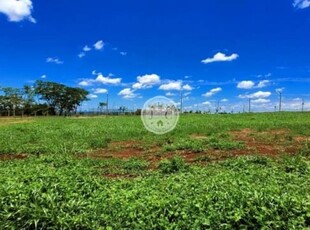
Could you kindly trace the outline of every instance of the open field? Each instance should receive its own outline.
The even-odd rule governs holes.
[[[0,118],[0,229],[32,229],[36,228],[91,229],[190,229],[219,229],[262,228],[279,229],[310,228],[310,113],[262,113],[258,114],[203,115],[185,115],[181,117],[176,129],[165,135],[158,136],[148,132],[143,126],[139,116],[97,117],[83,119],[58,117],[22,119],[18,118]]]

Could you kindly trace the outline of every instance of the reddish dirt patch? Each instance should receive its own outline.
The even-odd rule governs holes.
[[[118,158],[124,160],[135,157],[145,160],[149,162],[149,170],[153,170],[157,169],[158,164],[161,160],[170,159],[175,156],[180,156],[188,163],[205,164],[210,161],[215,162],[238,156],[253,155],[262,155],[272,157],[276,157],[282,154],[293,154],[297,153],[305,141],[309,140],[309,137],[291,137],[289,131],[284,129],[259,132],[251,129],[244,129],[239,131],[233,131],[229,133],[234,141],[240,141],[244,143],[245,147],[241,149],[229,150],[222,150],[210,149],[204,152],[199,153],[187,150],[168,152],[163,151],[161,146],[157,144],[151,145],[144,145],[143,142],[130,140],[128,141],[111,142],[106,149],[102,149],[96,150],[88,154],[80,155],[80,157],[88,157],[96,159]],[[103,175],[108,178],[133,178],[137,175],[111,173],[107,173]],[[200,139],[208,138],[206,136],[198,134],[192,134],[189,138]]]
[[[298,136],[294,137],[294,140],[299,143],[308,142],[310,142],[310,137],[302,136]]]
[[[0,161],[15,160],[21,160],[27,158],[27,155],[25,154],[0,154]]]
[[[293,154],[297,152],[300,146],[300,144],[293,138],[289,136],[289,131],[284,129],[277,130],[273,130],[260,132],[249,129],[244,129],[240,131],[235,131],[229,132],[235,140],[244,142],[246,147],[244,149],[231,151],[233,155],[242,155],[257,154],[269,156],[277,156],[284,153],[289,154]]]
[[[108,148],[104,149],[98,149],[91,153],[86,155],[87,157],[96,158],[113,158],[111,157],[125,159],[133,157],[143,157],[143,153],[144,151],[141,147],[141,143],[134,141],[121,141],[119,142],[113,142],[109,144]]]

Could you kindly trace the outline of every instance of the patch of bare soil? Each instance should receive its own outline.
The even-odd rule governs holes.
[[[207,136],[200,134],[191,134],[190,137],[192,139],[201,140],[202,139],[206,139],[207,137]]]
[[[296,138],[291,137],[288,130],[283,129],[266,131],[260,132],[249,129],[242,129],[244,130],[230,132],[234,140],[241,141],[245,143],[245,149],[235,150],[231,153],[236,156],[241,155],[257,154],[261,155],[272,156],[277,156],[284,153],[289,154],[293,154],[297,152],[300,146],[300,142],[298,142]]]
[[[0,154],[0,161],[15,160],[21,160],[27,158],[27,155],[25,154]]]
[[[109,158],[114,158],[127,159],[133,157],[143,157],[144,150],[141,147],[141,143],[134,141],[122,141],[118,142],[113,142],[109,144],[108,148],[104,149],[100,149],[96,150],[91,153],[87,154],[87,157],[100,159]]]
[[[25,119],[21,118],[11,119],[13,118],[0,118],[0,126],[5,126],[15,124],[24,123],[28,123],[33,121],[32,119],[26,118]]]
[[[155,170],[161,160],[169,159],[175,156],[181,156],[187,163],[194,164],[204,164],[210,161],[212,162],[234,157],[238,156],[253,155],[260,155],[272,157],[276,157],[282,154],[296,154],[305,141],[309,140],[309,137],[291,137],[289,131],[284,129],[259,132],[251,129],[244,129],[237,131],[232,131],[229,133],[235,141],[240,141],[244,143],[245,147],[241,149],[229,150],[222,150],[210,149],[205,152],[201,152],[199,153],[186,150],[170,152],[164,152],[160,146],[156,145],[148,146],[144,146],[142,142],[133,140],[125,141],[111,142],[106,149],[102,149],[96,150],[88,154],[80,155],[80,157],[88,157],[96,159],[104,159],[111,158],[128,159],[134,157],[146,160],[150,163],[149,170]],[[104,176],[110,178],[130,178],[137,177],[129,174],[127,175],[121,174],[109,173]],[[208,138],[206,136],[198,134],[193,134],[189,138],[200,139]]]

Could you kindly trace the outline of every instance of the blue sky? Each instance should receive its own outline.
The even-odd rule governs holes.
[[[161,0],[154,1],[124,0],[103,1],[99,0],[82,1],[60,0],[47,1],[31,0],[0,0],[0,85],[19,87],[38,79],[60,82],[72,86],[80,86],[90,91],[90,100],[83,105],[84,109],[97,107],[99,101],[104,101],[109,91],[110,107],[116,108],[122,105],[132,108],[141,107],[146,100],[153,96],[166,95],[179,103],[181,91],[183,93],[185,110],[214,110],[218,103],[224,111],[242,111],[243,105],[247,111],[248,98],[252,98],[252,111],[272,111],[278,104],[278,91],[283,93],[283,108],[287,110],[300,110],[303,99],[306,109],[310,109],[310,42],[310,0],[262,0],[258,1],[238,0],[195,0],[191,1]]]

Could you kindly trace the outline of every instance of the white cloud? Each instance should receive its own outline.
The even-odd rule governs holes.
[[[302,9],[308,8],[310,5],[310,1],[308,0],[294,0],[293,5],[295,8]]]
[[[119,53],[123,56],[126,56],[127,54],[127,52],[121,52]]]
[[[135,91],[130,88],[126,88],[122,90],[117,94],[119,95],[126,99],[129,99],[134,98],[138,95],[133,92]]]
[[[83,86],[89,86],[93,83],[92,82],[85,80],[84,80],[80,82],[79,81],[78,85]]]
[[[92,73],[92,75],[98,75],[103,73],[98,72],[97,74],[96,70],[93,70]]]
[[[14,22],[18,22],[27,19],[32,23],[36,23],[36,21],[31,15],[33,8],[32,1],[30,0],[0,0],[0,13],[1,13],[5,14],[8,18],[9,21]]]
[[[48,57],[46,60],[47,63],[64,64],[62,63],[65,63],[57,58]]]
[[[259,98],[254,100],[250,101],[253,103],[268,103],[271,101],[269,99]]]
[[[185,90],[189,91],[193,90],[193,86],[192,88],[189,84],[187,84],[182,87],[184,91]]]
[[[135,89],[141,89],[150,88],[159,83],[160,83],[160,76],[159,76],[156,74],[145,74],[147,75],[139,76],[137,78],[137,83],[133,84],[132,88],[133,87]]]
[[[237,88],[242,89],[250,89],[254,87],[255,83],[252,81],[242,81],[238,83]]]
[[[45,79],[47,76],[45,74],[40,77],[43,79]]]
[[[261,80],[263,81],[259,81],[258,86],[257,84],[256,88],[263,88],[269,85],[270,83],[270,81],[268,80]]]
[[[84,46],[83,50],[84,52],[88,52],[91,51],[91,48],[86,45],[87,46]]]
[[[241,95],[237,96],[240,98],[244,98],[242,99],[247,98],[255,99],[262,98],[269,98],[267,97],[271,96],[271,92],[265,91],[260,91],[256,92],[252,94]]]
[[[91,99],[99,98],[98,97],[98,96],[94,94],[89,94],[87,97]]]
[[[212,89],[201,96],[210,97],[223,90],[221,89],[223,88],[218,87],[213,89]]]
[[[238,58],[239,56],[238,54],[234,53],[229,56],[227,56],[223,53],[219,52],[216,54],[211,58],[207,58],[201,61],[204,64],[208,64],[214,62],[219,62],[232,61]]]
[[[77,55],[79,56],[77,57],[82,58],[86,55],[85,52],[82,52]]]
[[[94,45],[94,48],[97,50],[101,50],[104,46],[104,42],[101,40],[97,41]]]
[[[202,103],[203,105],[207,106],[211,106],[211,102],[207,101],[206,101]]]
[[[282,93],[283,92],[285,88],[283,87],[281,88],[277,88],[275,91],[278,93]]]
[[[222,102],[228,102],[229,100],[225,98],[220,101]]]
[[[101,74],[99,74],[95,80],[96,82],[104,84],[117,84],[121,83],[121,78],[115,78],[105,77]]]
[[[167,92],[165,95],[169,97],[174,96],[175,96],[175,94],[170,92]]]
[[[163,84],[158,88],[161,90],[166,90],[164,91],[173,90],[181,90],[182,88],[182,82],[180,81],[170,81],[170,82]]]
[[[108,93],[108,90],[103,88],[97,88],[94,90],[94,94],[104,94]]]
[[[97,83],[98,84],[104,84],[109,85],[107,84],[113,85],[117,85],[121,83],[122,78],[111,78],[112,75],[110,73],[108,77],[104,77],[101,73],[96,73],[95,69],[92,73],[94,76],[94,74],[98,74],[97,78],[95,79],[84,79],[78,83],[78,85],[83,86],[90,86]]]
[[[266,98],[270,96],[271,94],[271,92],[265,91],[260,91],[256,92],[252,94],[251,93],[251,98]]]

